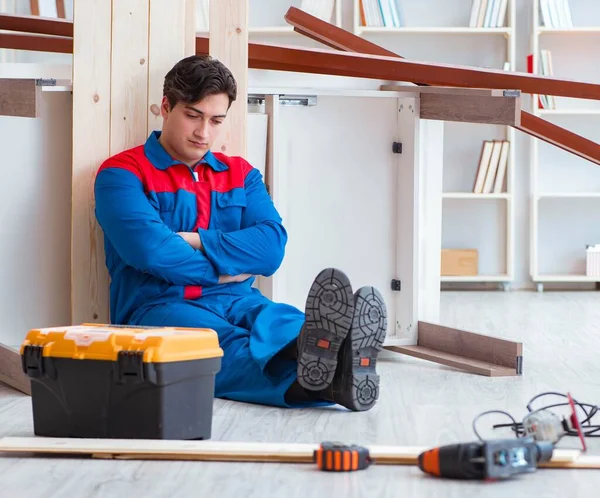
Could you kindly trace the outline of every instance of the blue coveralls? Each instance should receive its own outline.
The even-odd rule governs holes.
[[[204,327],[216,330],[224,355],[220,369],[215,379],[215,396],[241,401],[280,406],[300,406],[329,404],[321,401],[306,401],[288,405],[284,395],[296,378],[296,362],[275,355],[296,340],[304,321],[304,313],[293,306],[270,301],[252,286],[254,277],[242,283],[218,284],[219,275],[248,274],[270,276],[278,269],[283,258],[287,237],[282,221],[267,192],[260,173],[242,158],[208,152],[195,169],[171,158],[159,141],[160,132],[154,131],[144,145],[120,153],[106,160],[99,169],[95,182],[96,217],[103,231],[107,266],[111,277],[110,292],[111,323],[162,326]],[[204,251],[193,249],[177,232],[199,232]]]

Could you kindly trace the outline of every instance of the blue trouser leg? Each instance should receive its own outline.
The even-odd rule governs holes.
[[[177,302],[158,305],[152,308],[135,321],[137,325],[149,325],[211,328],[217,332],[220,345],[224,352],[221,368],[215,379],[215,396],[239,401],[286,407],[323,406],[332,403],[318,400],[289,404],[285,398],[285,393],[296,379],[296,361],[276,358],[277,353],[296,340],[304,320],[304,314],[292,306],[271,302],[257,291],[243,296],[227,295],[209,295],[194,301]]]

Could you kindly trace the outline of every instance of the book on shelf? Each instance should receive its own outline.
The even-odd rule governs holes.
[[[335,0],[302,0],[301,4],[300,9],[307,13],[312,15],[322,20],[329,22],[332,20],[335,3]]]
[[[508,4],[508,0],[473,0],[471,14],[469,23],[469,27],[474,28],[486,28],[505,27],[507,10]]]
[[[573,26],[570,4],[569,0],[540,0],[539,7],[540,5],[540,14],[543,26],[550,28],[572,28]]]
[[[541,74],[545,76],[552,76],[553,74],[552,60],[551,55],[551,51],[542,49],[540,52]],[[556,100],[554,95],[540,95],[543,109],[556,109]]]
[[[473,192],[478,194],[501,193],[504,191],[510,144],[509,140],[485,140],[482,145],[477,173],[476,175]]]
[[[541,70],[541,74],[547,76],[552,76],[553,74],[551,51],[547,50],[540,50],[540,62],[539,66]],[[541,109],[556,109],[556,100],[554,95],[538,95],[538,107]],[[529,54],[527,57],[527,72],[532,74],[534,73],[533,60],[533,54]]]
[[[401,0],[359,0],[359,11],[362,26],[369,27],[384,27],[397,28],[404,27],[404,17],[401,4]]]

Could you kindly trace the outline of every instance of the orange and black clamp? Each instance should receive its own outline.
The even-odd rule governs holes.
[[[355,445],[345,445],[340,443],[324,442],[320,446],[314,453],[313,457],[319,469],[325,471],[343,472],[350,471],[362,470],[368,467],[372,462],[367,448]]]
[[[517,438],[515,439],[495,440],[449,445],[431,449],[420,454],[418,458],[419,468],[424,472],[433,476],[457,479],[487,479],[491,480],[511,477],[512,475],[533,472],[537,469],[537,463],[551,460],[554,446],[551,442],[537,442],[530,438]]]

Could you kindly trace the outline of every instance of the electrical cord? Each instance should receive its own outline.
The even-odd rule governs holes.
[[[585,415],[585,418],[579,421],[581,426],[582,432],[585,437],[600,437],[600,425],[592,425],[591,421],[600,409],[597,405],[578,401],[573,399],[574,405],[579,407]],[[525,418],[535,413],[553,408],[565,406],[569,406],[569,402],[561,403],[556,403],[540,407],[534,410],[532,406],[535,401],[545,396],[557,396],[567,398],[568,395],[556,392],[544,392],[535,396],[528,402],[526,407],[529,412]],[[494,429],[498,428],[511,427],[517,437],[524,437],[525,431],[522,422],[516,423],[510,424],[497,424],[493,426]],[[568,436],[579,437],[578,431],[573,430],[567,430],[564,435]],[[515,419],[506,412],[502,412],[510,416],[513,420]]]
[[[501,410],[491,410],[481,413],[473,419],[472,427],[475,434],[480,441],[485,442],[478,432],[476,427],[476,423],[482,416],[493,413],[498,413],[503,414],[507,416],[512,420],[513,424],[502,424],[505,426],[511,426],[516,427],[518,424],[514,417],[509,413],[505,411]]]

